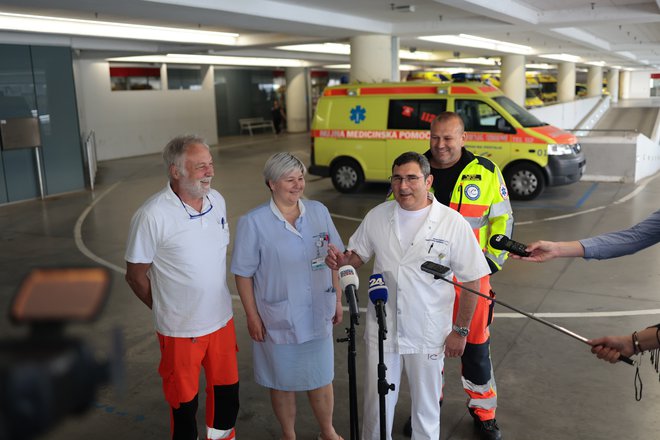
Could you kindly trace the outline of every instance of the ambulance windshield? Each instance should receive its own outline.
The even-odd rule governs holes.
[[[505,96],[500,96],[492,98],[500,105],[524,127],[536,127],[548,125],[548,124],[541,121],[532,114]]]

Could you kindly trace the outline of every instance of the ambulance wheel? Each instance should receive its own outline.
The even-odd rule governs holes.
[[[508,168],[505,173],[506,184],[511,198],[517,200],[532,200],[539,196],[542,192],[545,186],[545,178],[542,170],[537,165],[530,163],[518,163]]]
[[[332,168],[331,175],[332,183],[336,190],[343,193],[352,193],[357,191],[364,182],[364,175],[360,166],[357,162],[351,159],[340,159]]]

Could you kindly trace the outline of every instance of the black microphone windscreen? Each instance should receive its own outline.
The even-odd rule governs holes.
[[[494,248],[500,250],[507,250],[505,246],[509,239],[507,236],[500,234],[496,234],[491,237],[490,241],[490,245]]]
[[[497,235],[492,236],[489,242],[492,247],[496,249],[505,251],[524,257],[531,255],[526,250],[527,246],[521,243],[515,241],[504,235],[500,234],[495,234]]]

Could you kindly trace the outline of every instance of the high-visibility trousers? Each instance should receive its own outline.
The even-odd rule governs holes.
[[[468,407],[474,415],[483,421],[494,419],[497,405],[497,392],[490,354],[490,337],[489,326],[492,321],[494,303],[482,297],[478,297],[477,305],[472,319],[464,353],[461,359],[462,368],[461,372],[463,387],[468,395]],[[493,298],[495,297],[490,285],[490,275],[480,279],[480,292]],[[455,319],[461,295],[472,295],[470,292],[461,293],[460,288],[456,287],[456,300],[454,306],[454,319]]]
[[[161,359],[158,371],[162,379],[165,397],[171,408],[171,439],[176,440],[197,439],[196,415],[200,372],[203,366],[206,379],[206,439],[224,439],[229,440],[235,437],[234,427],[239,407],[238,392],[238,384],[237,349],[234,322],[232,318],[225,326],[210,334],[193,338],[171,337],[158,334],[161,353]]]

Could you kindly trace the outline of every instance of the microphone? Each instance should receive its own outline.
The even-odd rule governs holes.
[[[339,281],[341,289],[345,294],[349,309],[350,316],[354,323],[357,323],[359,316],[359,310],[357,304],[357,290],[359,286],[359,279],[354,268],[350,265],[346,265],[339,268],[338,272],[339,274]]]
[[[441,277],[448,275],[450,271],[450,268],[430,261],[425,261],[421,266],[421,270],[428,273],[434,275],[435,279],[439,279]]]
[[[527,257],[531,255],[531,253],[526,251],[527,246],[521,243],[515,241],[504,235],[500,234],[496,234],[490,238],[490,245],[494,248],[500,250],[504,250],[522,257]]]
[[[385,339],[385,334],[387,333],[386,316],[385,304],[388,298],[388,289],[384,282],[383,275],[381,274],[372,274],[369,279],[369,287],[368,292],[370,300],[374,304],[376,311],[379,326],[379,330],[383,331],[383,339]]]

